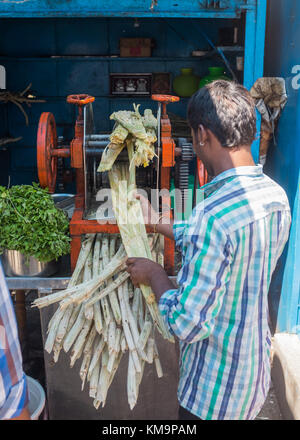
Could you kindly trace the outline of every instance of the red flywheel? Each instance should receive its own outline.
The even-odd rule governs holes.
[[[37,167],[39,180],[41,187],[45,188],[47,187],[50,193],[54,193],[55,191],[57,171],[57,156],[53,155],[53,153],[57,146],[57,136],[55,119],[52,113],[48,112],[43,112],[40,117],[37,136]]]

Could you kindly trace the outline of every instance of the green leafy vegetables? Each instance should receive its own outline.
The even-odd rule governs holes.
[[[68,231],[69,223],[67,216],[61,209],[56,208],[53,199],[46,189],[42,189],[38,184],[34,183],[31,185],[17,185],[7,188],[0,186],[0,253],[6,249],[11,250],[17,250],[25,255],[34,257],[41,261],[45,262],[50,261],[70,252],[70,239]]]

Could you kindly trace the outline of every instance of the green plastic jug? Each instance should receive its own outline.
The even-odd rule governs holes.
[[[178,96],[183,97],[189,97],[193,95],[198,89],[199,80],[199,76],[195,75],[192,68],[180,68],[181,74],[174,79],[173,83],[173,87],[174,91]]]
[[[198,87],[199,89],[208,84],[218,79],[230,80],[230,78],[225,75],[223,67],[209,67],[209,74],[201,79],[198,85]]]

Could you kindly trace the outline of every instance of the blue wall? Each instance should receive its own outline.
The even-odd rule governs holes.
[[[28,114],[30,123],[27,128],[23,115],[15,105],[0,106],[1,133],[9,133],[12,137],[22,136],[22,140],[15,144],[9,144],[10,162],[8,167],[8,154],[0,151],[1,171],[0,183],[6,184],[9,173],[12,184],[30,183],[37,180],[36,165],[36,134],[40,114],[45,110],[53,113],[57,123],[58,133],[68,139],[72,139],[75,117],[75,108],[66,102],[66,95],[73,93],[89,93],[96,97],[94,105],[95,122],[97,132],[107,132],[112,128],[108,116],[115,110],[131,108],[132,102],[141,103],[141,108],[149,107],[156,108],[156,104],[148,99],[109,98],[109,72],[170,72],[173,78],[180,73],[180,67],[193,67],[196,74],[204,77],[210,65],[224,65],[219,58],[207,59],[191,58],[191,51],[197,49],[209,49],[209,45],[190,19],[139,19],[140,28],[134,27],[134,19],[110,18],[89,18],[83,19],[0,19],[0,63],[7,68],[7,89],[14,91],[22,91],[30,82],[37,97],[45,99],[47,103],[33,104],[31,108],[24,108]],[[156,42],[152,58],[134,59],[108,58],[108,55],[119,55],[119,38],[136,36],[151,37]],[[237,20],[211,19],[197,19],[193,21],[217,44],[219,27],[232,26]],[[184,117],[186,113],[187,99],[182,99],[180,103],[169,105],[168,110]]]
[[[295,203],[297,191],[299,193],[300,138],[300,75],[298,80],[292,72],[294,66],[299,66],[298,72],[300,73],[300,2],[296,0],[270,0],[269,5],[265,59],[265,76],[279,76],[285,78],[288,97],[288,102],[282,114],[276,134],[276,143],[271,146],[268,156],[265,171],[280,184],[286,190],[293,213],[293,222],[290,242],[280,261],[273,279],[271,290],[271,307],[272,317],[278,331],[289,331],[295,333],[300,322],[299,307],[300,302],[299,293],[300,244],[299,235],[299,197]]]

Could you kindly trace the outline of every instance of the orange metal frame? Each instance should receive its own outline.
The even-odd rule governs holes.
[[[50,193],[55,192],[57,157],[71,157],[71,166],[76,169],[76,185],[75,208],[70,224],[71,246],[71,269],[74,270],[77,261],[81,246],[81,238],[82,234],[91,233],[119,233],[119,229],[117,225],[111,224],[100,224],[95,220],[87,220],[83,218],[84,210],[84,178],[83,155],[83,106],[94,101],[95,98],[88,95],[71,95],[67,97],[67,102],[78,106],[78,114],[75,126],[75,135],[70,145],[57,149],[57,142],[55,121],[52,113],[42,113],[39,124],[37,139],[37,160],[39,181],[42,187],[48,187]],[[164,189],[170,189],[170,173],[171,169],[175,164],[175,144],[171,134],[171,124],[166,111],[166,105],[170,102],[180,101],[178,97],[166,95],[153,95],[151,99],[161,102],[163,109],[161,117],[161,147],[162,151],[161,174],[161,181],[160,186]],[[169,275],[173,275],[174,269],[175,246],[172,240],[165,238],[164,253],[164,265],[165,269]],[[162,203],[164,207],[171,207],[170,196],[162,196]],[[151,227],[146,225],[146,231],[151,234],[152,231]]]

